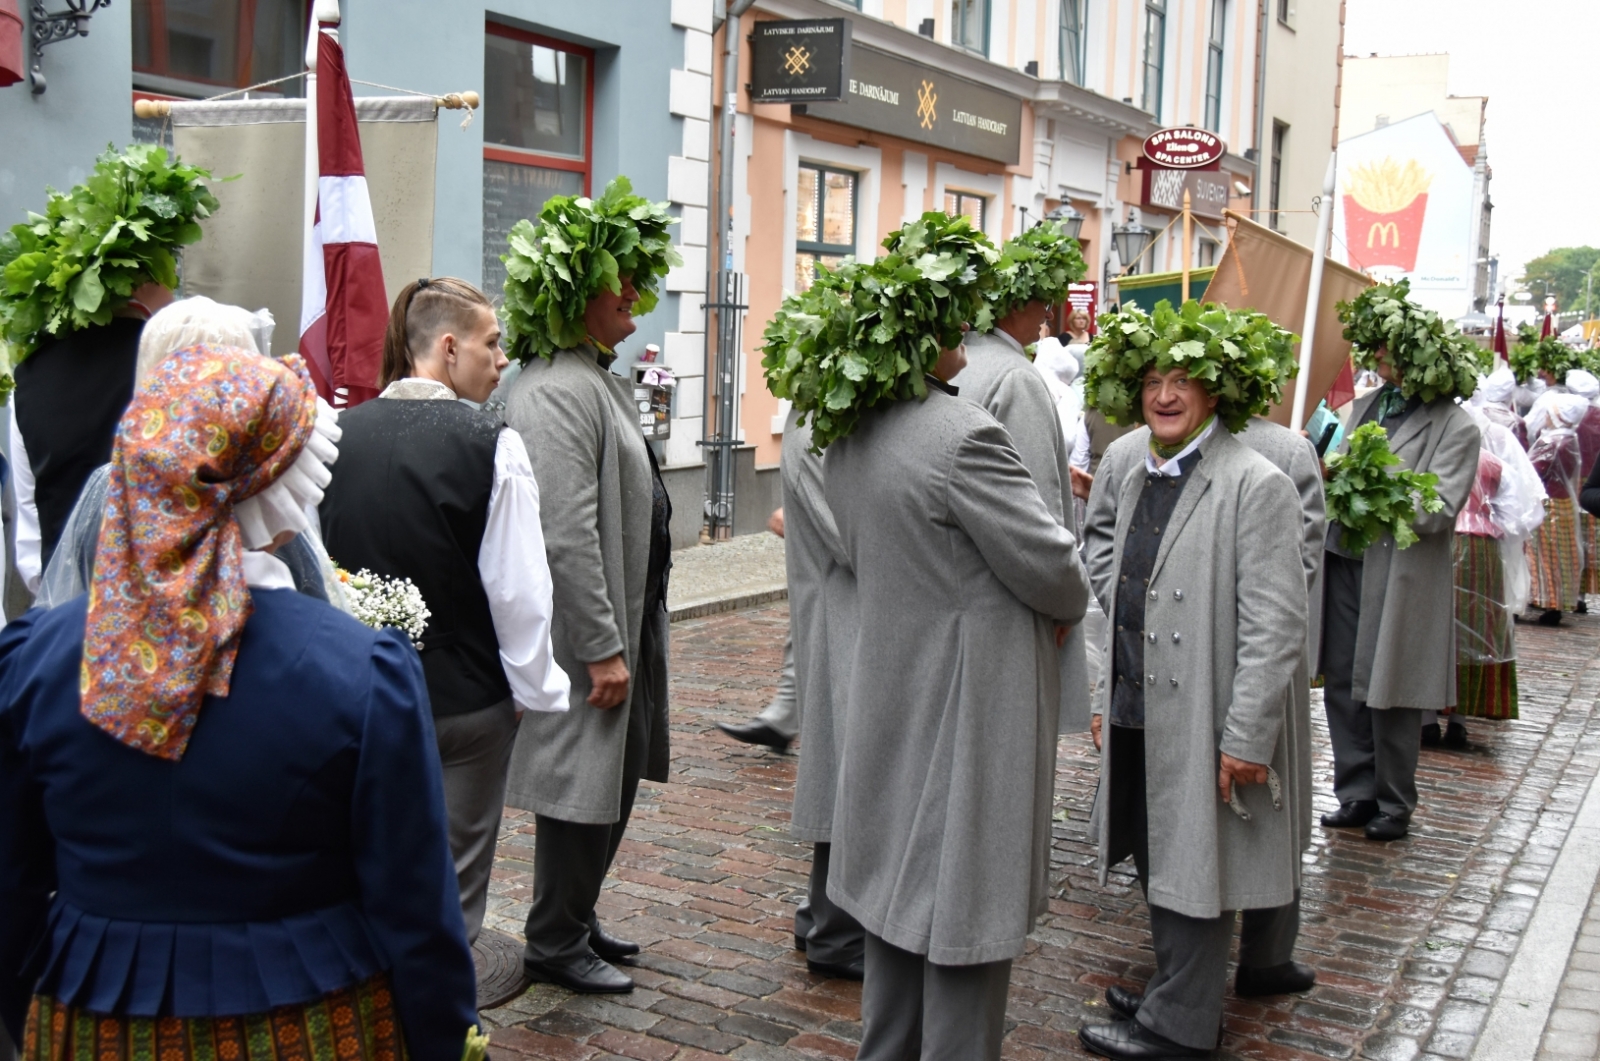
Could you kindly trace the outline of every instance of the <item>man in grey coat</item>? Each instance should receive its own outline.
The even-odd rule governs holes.
[[[1247,935],[1261,940],[1272,934],[1249,924],[1294,903],[1299,853],[1293,806],[1285,814],[1274,781],[1295,775],[1291,685],[1306,653],[1307,579],[1299,541],[1305,536],[1299,501],[1287,476],[1228,432],[1216,414],[1218,400],[1181,368],[1161,370],[1150,364],[1139,395],[1148,430],[1124,436],[1107,449],[1091,495],[1087,553],[1095,587],[1112,625],[1109,692],[1098,701],[1092,729],[1102,749],[1102,775],[1093,815],[1103,882],[1108,868],[1131,855],[1149,904],[1157,971],[1142,996],[1112,991],[1106,997],[1126,1020],[1081,1029],[1083,1044],[1103,1056],[1134,1059],[1205,1056],[1218,1039],[1235,911],[1246,910]]]
[[[573,681],[568,712],[524,718],[514,750],[507,803],[537,813],[534,894],[526,926],[525,968],[533,978],[589,993],[630,991],[634,981],[609,963],[639,952],[639,945],[610,937],[597,923],[595,904],[626,827],[640,779],[668,780],[666,567],[670,566],[669,502],[639,426],[630,383],[609,371],[612,356],[587,343],[530,361],[509,389],[505,420],[523,435],[542,498],[541,519],[554,589],[552,640],[557,662]],[[634,330],[630,310],[638,296],[627,277],[616,295],[603,288],[591,299],[585,321],[594,343],[610,351]]]
[[[1325,680],[1325,705],[1334,757],[1334,789],[1341,807],[1321,819],[1324,827],[1364,828],[1367,838],[1386,842],[1406,836],[1418,799],[1415,777],[1424,715],[1455,704],[1453,535],[1456,516],[1467,500],[1476,474],[1481,435],[1471,417],[1448,396],[1424,403],[1418,395],[1407,399],[1401,390],[1402,372],[1384,352],[1379,353],[1378,372],[1387,384],[1356,402],[1352,429],[1373,421],[1388,431],[1390,449],[1408,470],[1438,475],[1437,493],[1444,506],[1438,513],[1418,512],[1413,526],[1420,540],[1398,551],[1391,536],[1383,536],[1358,557],[1341,546],[1342,529],[1330,524],[1327,540],[1321,664]]]
[[[945,351],[928,382],[927,399],[886,402],[863,413],[853,433],[832,443],[825,456],[825,493],[856,588],[859,631],[849,678],[833,823],[828,895],[867,929],[860,1061],[921,1057],[998,1059],[1011,964],[1045,904],[1056,748],[1055,712],[1059,694],[1055,627],[1079,622],[1087,604],[1088,584],[1073,536],[1050,512],[1005,430],[990,414],[943,383],[961,369],[960,346]]]

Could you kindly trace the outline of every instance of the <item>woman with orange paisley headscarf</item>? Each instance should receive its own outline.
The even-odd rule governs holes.
[[[118,427],[89,592],[51,609],[36,608],[0,631],[0,1015],[28,1061],[94,1055],[98,1060],[293,1057],[316,1061],[422,1058],[450,1061],[484,1052],[476,1028],[474,982],[447,844],[439,770],[419,658],[403,633],[367,629],[323,602],[294,591],[287,567],[270,554],[305,523],[293,504],[269,503],[275,485],[322,477],[315,392],[298,357],[275,361],[241,349],[200,345],[170,354],[142,381]]]

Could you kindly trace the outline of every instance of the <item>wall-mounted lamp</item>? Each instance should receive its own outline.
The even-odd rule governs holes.
[[[92,15],[109,4],[111,0],[64,0],[69,10],[53,13],[46,13],[43,0],[34,0],[31,13],[32,25],[33,62],[30,70],[31,90],[34,95],[42,94],[47,86],[42,70],[43,48],[50,44],[89,34],[89,25]]]
[[[1051,210],[1045,215],[1045,219],[1060,223],[1066,235],[1074,240],[1078,239],[1084,222],[1085,216],[1074,208],[1070,202],[1063,202],[1061,205]]]

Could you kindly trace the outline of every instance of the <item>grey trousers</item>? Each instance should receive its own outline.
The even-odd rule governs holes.
[[[999,1061],[1011,965],[1009,960],[976,965],[948,966],[931,963],[923,956],[901,950],[868,933],[865,944],[865,979],[861,994],[862,1038],[856,1061]]]
[[[831,843],[815,843],[808,895],[795,911],[794,934],[806,942],[805,950],[809,961],[837,965],[850,965],[863,961],[866,931],[852,916],[833,904],[827,893],[827,883]]]
[[[525,928],[525,958],[530,961],[561,964],[578,958],[590,949],[589,936],[598,921],[594,907],[626,829],[648,758],[650,738],[650,712],[640,700],[631,704],[622,766],[620,817],[612,824],[577,823],[536,814],[534,893]]]
[[[1406,821],[1414,814],[1418,801],[1416,772],[1420,751],[1423,710],[1407,708],[1372,709],[1353,698],[1353,683],[1363,564],[1329,552],[1324,570],[1324,610],[1322,667],[1325,679],[1324,700],[1334,758],[1334,792],[1340,802],[1377,801],[1380,812]]]
[[[458,878],[458,887],[469,943],[475,942],[481,931],[506,790],[509,765],[520,717],[510,699],[492,707],[466,713],[437,717],[434,721],[437,746],[440,754],[451,851]]]
[[[791,740],[799,733],[799,721],[792,636],[786,634],[783,663],[777,689],[772,702],[756,717],[782,736]]]

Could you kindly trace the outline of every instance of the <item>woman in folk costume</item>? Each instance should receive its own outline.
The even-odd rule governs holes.
[[[1530,606],[1541,610],[1540,625],[1559,626],[1562,609],[1571,609],[1581,599],[1583,555],[1576,500],[1583,481],[1581,473],[1582,450],[1577,430],[1590,406],[1584,398],[1571,394],[1558,394],[1550,400],[1549,426],[1532,438],[1528,455],[1548,494],[1545,519],[1527,548],[1531,571]]]
[[[1510,431],[1517,442],[1525,451],[1527,447],[1526,423],[1516,411],[1514,401],[1516,378],[1511,369],[1503,366],[1483,377],[1472,399],[1472,404],[1480,410],[1485,419]]]
[[[403,633],[373,630],[292,588],[290,571],[271,553],[303,527],[325,476],[314,388],[300,359],[270,360],[240,349],[202,345],[168,356],[139,387],[118,429],[90,593],[53,609],[35,608],[0,632],[0,1014],[28,1060],[152,1058],[456,1059],[482,1057],[484,1041],[476,1032],[475,987],[446,839],[441,786],[420,662]]]
[[[1514,618],[1526,596],[1527,574],[1525,542],[1544,520],[1544,488],[1528,456],[1508,429],[1488,419],[1478,406],[1468,405],[1483,434],[1476,478],[1467,502],[1456,517],[1454,544],[1457,700],[1443,736],[1432,719],[1424,723],[1423,744],[1465,747],[1467,730],[1457,716],[1502,720],[1517,719],[1518,707]]]
[[[1600,379],[1583,369],[1575,369],[1567,373],[1565,382],[1569,392],[1586,400],[1589,406],[1577,428],[1581,463],[1581,483],[1586,481],[1600,459]],[[1578,515],[1584,552],[1584,564],[1581,579],[1581,595],[1600,593],[1600,519],[1580,509]],[[1588,611],[1584,597],[1580,595],[1576,609],[1580,614]]]

